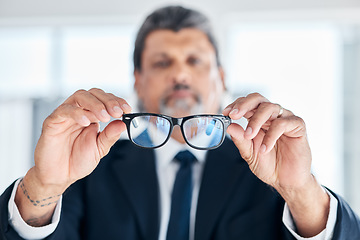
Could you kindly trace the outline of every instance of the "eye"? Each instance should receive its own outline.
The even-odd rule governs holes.
[[[188,63],[191,65],[197,65],[201,63],[201,62],[200,58],[195,57],[191,57],[188,59]]]
[[[153,67],[158,68],[164,68],[168,67],[171,63],[169,60],[159,60],[161,61],[156,61],[153,65]]]

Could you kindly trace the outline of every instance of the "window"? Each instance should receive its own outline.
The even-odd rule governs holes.
[[[49,87],[51,71],[51,29],[43,27],[14,27],[10,28],[2,27],[0,31],[0,94],[1,98],[10,97],[38,96],[49,91]]]
[[[0,165],[0,194],[17,178],[23,176],[33,163],[33,150],[40,134],[43,120],[59,105],[59,100],[68,96],[76,90],[97,87],[124,97],[128,97],[133,93],[132,86],[132,64],[131,55],[133,48],[134,29],[133,25],[115,24],[103,25],[86,25],[76,26],[72,25],[39,27],[34,26],[20,27],[16,26],[0,27],[0,150],[1,154]]]
[[[320,182],[343,195],[343,141],[342,128],[343,124],[342,93],[342,81],[341,77],[342,65],[342,44],[338,29],[330,25],[320,24],[298,24],[262,23],[253,24],[247,23],[231,28],[229,35],[229,52],[226,64],[228,76],[228,87],[239,96],[255,91],[262,93],[271,101],[280,103],[305,120],[313,157],[313,171]]]
[[[63,30],[63,80],[65,91],[69,94],[80,88],[88,89],[94,87],[98,87],[110,92],[116,92],[122,95],[128,95],[132,90],[132,61],[133,39],[132,28],[128,27],[110,26],[104,26],[98,27],[68,27]]]

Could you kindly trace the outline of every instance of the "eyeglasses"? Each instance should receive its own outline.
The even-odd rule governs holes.
[[[227,127],[231,124],[231,120],[228,116],[218,115],[207,115],[205,114],[188,116],[181,118],[176,118],[165,115],[150,113],[134,113],[130,114],[123,114],[123,121],[126,125],[129,138],[131,142],[138,146],[145,148],[157,148],[163,146],[169,139],[175,125],[179,125],[186,143],[190,146],[196,149],[203,150],[214,149],[220,146],[224,140]]]

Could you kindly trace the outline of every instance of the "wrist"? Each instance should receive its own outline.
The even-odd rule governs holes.
[[[307,207],[307,204],[311,206],[317,203],[329,203],[329,197],[326,192],[323,188],[317,181],[315,177],[311,174],[303,183],[302,185],[294,187],[280,187],[276,188],[276,189],[284,199],[288,203],[289,207],[302,206],[302,208]]]
[[[22,218],[27,224],[34,227],[38,227],[46,225],[51,222],[52,215],[57,204],[61,196],[65,189],[58,186],[45,185],[41,184],[33,174],[32,168],[26,175],[19,183],[16,193],[15,198],[15,202]]]
[[[296,188],[292,188],[282,189],[278,190],[288,205],[292,216],[296,225],[299,234],[303,237],[312,237],[318,234],[325,229],[329,213],[330,205],[330,197],[322,187],[317,181],[313,175],[310,175],[303,185]]]
[[[60,195],[71,185],[67,183],[62,183],[50,182],[45,179],[45,180],[40,177],[36,168],[37,167],[34,167],[29,170],[25,176],[22,181],[28,190],[29,194],[31,194],[40,198],[45,198],[51,196],[55,196]]]

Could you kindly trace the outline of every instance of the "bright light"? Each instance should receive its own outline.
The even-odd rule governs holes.
[[[333,27],[325,25],[300,25],[294,24],[288,25],[270,24],[246,25],[232,29],[230,49],[229,60],[226,65],[228,74],[228,86],[236,93],[245,94],[250,92],[259,91],[272,101],[278,103],[289,109],[305,120],[313,157],[313,171],[321,183],[342,194],[343,190],[342,121],[343,112],[342,105],[342,86],[340,77],[341,69],[341,48],[338,31]]]
[[[63,79],[66,92],[70,93],[80,88],[87,88],[98,87],[111,92],[117,92],[123,95],[132,91],[132,61],[131,56],[133,41],[130,28],[123,28],[107,26],[108,27],[93,27],[89,28],[81,27],[73,27],[65,29],[63,33],[64,41],[64,51],[63,62],[64,72]]]

